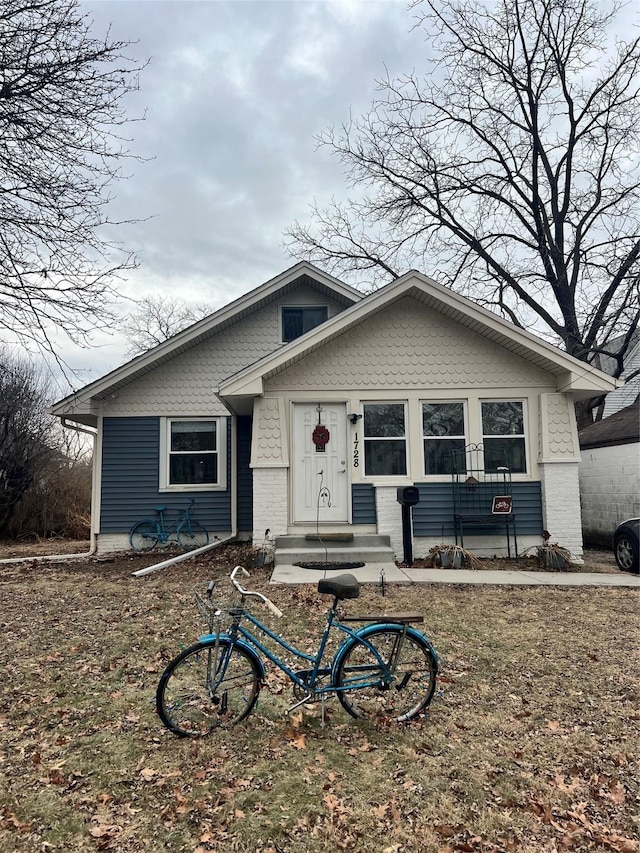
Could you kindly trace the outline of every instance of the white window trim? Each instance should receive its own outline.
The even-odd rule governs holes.
[[[375,484],[379,481],[380,485],[388,485],[397,481],[400,485],[412,481],[410,451],[410,430],[408,401],[406,399],[400,400],[366,400],[361,402],[361,407],[363,418],[362,425],[362,481]],[[406,474],[366,474],[366,440],[397,440],[401,438],[405,441],[405,460]],[[364,413],[366,405],[402,405],[404,409],[404,419],[405,433],[403,437],[397,436],[382,438],[366,436],[364,426]]]
[[[325,322],[331,317],[330,306],[326,303],[317,304],[313,303],[305,303],[303,304],[283,304],[279,306],[279,338],[281,342],[286,344],[292,341],[284,341],[284,330],[283,313],[285,309],[310,310],[322,308],[326,309],[327,315]],[[290,340],[298,340],[294,338]]]
[[[444,477],[446,479],[451,479],[451,474],[427,474],[425,471],[426,466],[425,451],[425,439],[432,438],[442,438],[437,436],[428,437],[424,435],[423,418],[423,405],[451,404],[462,403],[463,407],[464,427],[465,431],[464,435],[455,437],[464,439],[465,447],[471,443],[469,417],[469,402],[468,398],[462,398],[460,399],[422,399],[419,401],[421,460],[421,473],[418,479],[425,482],[442,482]],[[453,439],[453,437],[443,437]]]
[[[489,398],[479,398],[478,403],[478,409],[480,436],[480,442],[484,448],[485,442],[485,438],[498,438],[499,436],[484,436],[482,416],[482,403],[521,403],[523,415],[523,433],[501,436],[508,438],[523,438],[525,447],[525,458],[526,472],[510,472],[511,476],[511,480],[525,480],[531,478],[530,440],[529,435],[528,412],[527,398],[513,397],[491,397]]]
[[[227,417],[194,417],[170,416],[160,418],[160,448],[159,471],[159,492],[198,492],[225,491],[227,487]],[[216,422],[217,449],[218,461],[218,484],[169,484],[170,456],[170,425],[172,421],[189,422]]]

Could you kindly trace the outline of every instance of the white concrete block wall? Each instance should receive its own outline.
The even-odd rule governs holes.
[[[464,547],[475,556],[482,558],[508,558],[508,551],[505,534],[498,536],[474,536],[467,527],[464,538]],[[432,537],[414,537],[413,548],[414,559],[425,558],[428,554],[431,548],[441,544],[441,539]],[[521,557],[526,550],[529,555],[536,555],[535,546],[542,545],[542,538],[538,536],[530,536],[518,535],[518,553]],[[512,531],[510,535],[511,553],[511,559],[515,557],[515,544]],[[445,544],[454,544],[454,536],[445,537]]]
[[[583,532],[587,540],[610,545],[613,532],[618,524],[627,518],[640,516],[640,445],[635,443],[604,447],[583,449],[579,472]]]
[[[131,549],[131,547],[128,534],[98,534],[96,537],[97,555],[102,555]]]
[[[103,534],[96,535],[96,551],[97,555],[103,555],[117,552],[130,551],[131,547],[128,533],[108,534]],[[225,539],[230,535],[230,531],[214,531],[208,530],[210,545],[217,539]],[[178,552],[174,552],[167,554],[162,548],[158,548],[150,553],[157,555],[157,562],[160,562],[172,556],[176,556]]]
[[[582,560],[583,550],[578,469],[578,462],[553,462],[539,465],[542,487],[542,500],[543,526],[551,535],[550,543],[556,543],[569,550],[576,560]]]
[[[379,534],[390,536],[390,544],[397,560],[401,560],[404,552],[402,536],[402,513],[401,506],[397,500],[397,487],[376,486],[376,493],[377,530]]]
[[[263,541],[266,529],[270,530],[272,535],[286,535],[288,530],[288,467],[253,467],[253,542],[258,545]]]

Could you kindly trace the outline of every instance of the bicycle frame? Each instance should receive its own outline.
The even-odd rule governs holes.
[[[159,542],[165,544],[172,536],[176,536],[184,526],[190,534],[192,529],[190,513],[193,500],[192,498],[190,503],[174,523],[167,525],[164,519],[164,510],[157,510],[158,516],[155,520],[157,533]]]
[[[333,682],[327,686],[317,686],[318,678],[332,673],[332,667],[321,668],[323,658],[330,632],[334,629],[341,631],[346,636],[333,659],[338,656],[340,649],[351,638],[363,644],[375,657],[385,673],[385,679],[393,674],[393,670],[386,674],[387,664],[380,656],[376,648],[359,634],[363,629],[354,630],[341,623],[337,618],[335,607],[331,607],[327,615],[327,621],[320,642],[317,653],[312,655],[297,649],[273,631],[243,607],[238,609],[238,622],[233,624],[229,633],[221,635],[233,644],[241,637],[246,640],[251,649],[256,649],[289,677],[294,683],[314,696],[339,692],[341,688],[336,687]],[[257,629],[296,657],[313,665],[308,680],[303,679],[273,652],[257,637],[239,622],[243,617]],[[215,634],[207,634],[198,638],[203,642],[215,641],[220,638]],[[364,681],[361,686],[369,686],[377,682]],[[403,638],[407,632],[407,626],[404,626]],[[353,689],[353,685],[349,685],[345,690]],[[379,626],[385,623],[375,623]]]

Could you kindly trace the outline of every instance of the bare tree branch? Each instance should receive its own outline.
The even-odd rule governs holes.
[[[91,35],[91,21],[80,13],[77,0],[4,0],[0,13],[0,253],[0,326],[26,346],[35,346],[53,353],[52,330],[58,327],[76,342],[85,343],[93,327],[108,328],[113,318],[109,307],[115,294],[114,277],[135,265],[134,257],[106,237],[106,226],[115,224],[108,219],[109,185],[123,177],[122,164],[130,156],[122,129],[130,121],[125,112],[125,97],[137,90],[140,65],[123,55],[129,44]]]
[[[611,40],[622,3],[612,2],[605,7],[590,0],[427,0],[413,4],[435,57],[424,73],[379,81],[379,95],[368,114],[338,129],[329,129],[318,139],[342,162],[353,199],[321,210],[313,207],[311,225],[294,224],[287,234],[290,253],[327,266],[337,275],[356,276],[359,285],[375,287],[411,267],[436,268],[445,283],[522,326],[532,329],[588,363],[604,351],[615,355],[618,376],[638,325],[640,252],[640,39]]]
[[[204,305],[190,305],[177,298],[165,296],[152,296],[141,299],[137,304],[137,308],[125,317],[123,331],[129,342],[127,353],[128,357],[134,357],[161,343],[212,312],[211,307]]]

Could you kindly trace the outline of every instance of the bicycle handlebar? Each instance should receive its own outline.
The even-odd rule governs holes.
[[[230,578],[234,586],[242,595],[256,597],[269,609],[272,614],[278,617],[283,617],[283,613],[272,601],[262,594],[258,592],[245,589],[235,578],[238,571],[241,571],[246,577],[250,577],[250,573],[240,565],[237,565],[231,573]]]

